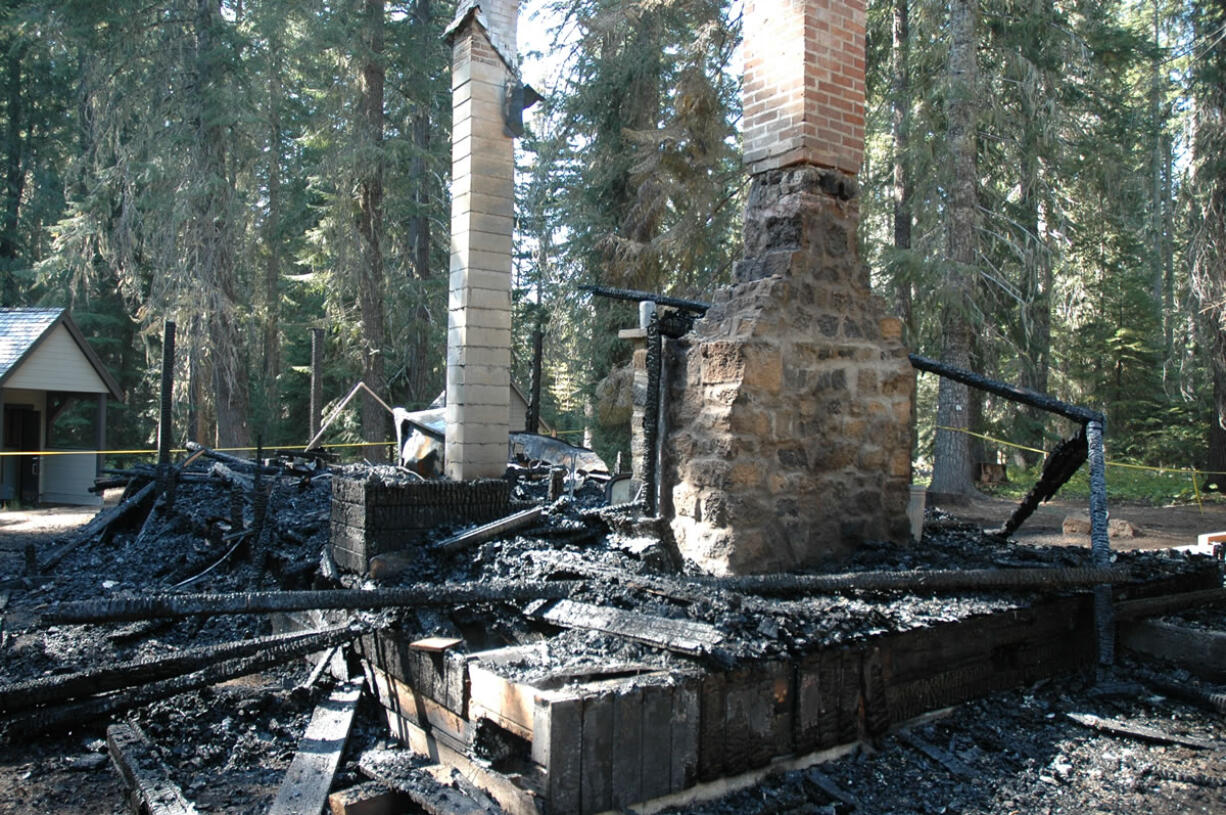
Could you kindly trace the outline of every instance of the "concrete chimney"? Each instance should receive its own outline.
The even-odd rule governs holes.
[[[452,47],[452,91],[453,95],[451,247],[448,321],[445,474],[459,480],[502,476],[506,468],[509,429],[514,145],[503,119],[503,98],[508,81],[515,76],[515,52],[518,0],[484,0],[480,3],[464,2],[448,31]]]

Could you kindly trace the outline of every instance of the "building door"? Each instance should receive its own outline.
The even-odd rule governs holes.
[[[29,407],[5,406],[4,411],[5,424],[4,435],[6,446],[17,451],[39,451],[41,413]],[[32,455],[18,456],[16,494],[21,503],[28,505],[36,503],[39,497],[39,457]]]

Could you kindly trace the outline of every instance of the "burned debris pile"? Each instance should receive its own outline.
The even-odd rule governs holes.
[[[825,572],[734,578],[709,578],[681,558],[665,526],[633,504],[608,506],[602,478],[560,484],[549,468],[518,468],[503,479],[468,482],[430,481],[397,466],[333,466],[324,460],[277,455],[258,464],[200,450],[170,475],[149,467],[130,472],[120,501],[70,537],[41,541],[5,575],[0,711],[9,745],[31,741],[44,751],[101,750],[108,722],[140,730],[112,732],[112,744],[145,745],[165,766],[166,780],[197,808],[255,812],[286,796],[299,741],[330,703],[322,672],[365,685],[365,703],[353,702],[324,770],[339,790],[374,777],[368,796],[391,794],[432,807],[455,794],[511,811],[596,812],[676,795],[706,781],[749,774],[855,742],[915,745],[887,733],[921,713],[1094,664],[1088,586],[1112,584],[1121,610],[1141,597],[1222,588],[1217,564],[1181,555],[1122,553],[1109,568],[1090,568],[1085,549],[1020,547],[949,520],[934,522],[921,545],[869,544]],[[818,770],[765,789],[784,796],[808,789],[814,811],[850,811]],[[388,744],[389,736],[431,758],[408,759]],[[858,768],[839,777],[838,785],[864,780]]]

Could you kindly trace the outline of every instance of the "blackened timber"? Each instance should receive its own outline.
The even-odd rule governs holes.
[[[1076,435],[1058,443],[1046,457],[1040,479],[1028,492],[1005,524],[993,533],[1005,537],[1013,534],[1035,510],[1039,504],[1048,500],[1069,480],[1087,459],[1088,453],[1088,444],[1084,425]]]
[[[108,535],[114,524],[141,508],[154,497],[157,486],[156,482],[150,482],[114,507],[100,512],[81,530],[73,538],[56,549],[43,561],[39,564],[40,571],[45,571],[53,567],[67,554],[82,543],[96,537]]]
[[[186,649],[167,657],[138,660],[106,666],[101,666],[65,675],[52,676],[0,686],[0,712],[14,713],[44,704],[103,693],[193,672],[220,661],[258,654],[269,648],[304,641],[314,642],[322,636],[353,630],[346,626],[331,629],[280,634],[233,642]]]
[[[907,731],[902,731],[896,734],[897,739],[904,744],[918,751],[947,770],[956,777],[969,781],[978,780],[982,775],[953,754],[927,741],[917,734]]]
[[[599,631],[667,650],[690,655],[707,654],[725,638],[715,626],[689,620],[682,620],[562,599],[550,604],[544,603],[534,604],[526,610],[529,615],[561,627]]]
[[[78,725],[82,722],[106,716],[186,692],[217,684],[237,677],[246,676],[352,639],[360,635],[364,629],[358,625],[292,643],[270,647],[253,656],[223,661],[193,673],[60,706],[42,709],[13,719],[5,725],[4,736],[8,740]]]
[[[580,289],[602,297],[633,302],[652,302],[656,304],[698,313],[704,313],[711,308],[712,304],[707,302],[678,298],[646,291],[615,288],[595,285],[581,285]]]
[[[264,466],[255,461],[245,459],[214,450],[189,440],[184,447],[189,451],[199,454],[230,467],[248,474],[254,474],[258,471],[264,474],[273,475],[280,473],[280,468]]]
[[[1078,422],[1103,421],[1103,413],[1067,403],[1044,394],[988,378],[974,372],[914,354],[909,354],[911,365],[920,370],[936,374],[984,391],[992,393],[1007,399],[1061,415]]]
[[[1126,583],[1133,579],[1129,569],[1115,567],[1103,568],[1075,567],[1071,568],[1037,568],[904,571],[876,571],[823,575],[769,575],[707,578],[689,578],[693,584],[749,594],[786,596],[798,593],[835,593],[855,591],[875,592],[894,591],[925,593],[971,591],[998,591],[1057,592],[1103,584]]]
[[[1140,675],[1144,682],[1163,693],[1192,703],[1221,714],[1226,714],[1226,693],[1209,691],[1197,685],[1185,682],[1177,682],[1169,678],[1146,672]]]
[[[166,767],[153,751],[152,745],[141,729],[134,724],[117,724],[107,727],[107,746],[113,765],[131,791],[134,809],[154,815],[195,815],[197,809],[184,796],[181,790],[170,778]]]
[[[658,505],[658,475],[661,382],[663,351],[658,313],[653,311],[647,329],[647,348],[646,352],[647,388],[643,418],[643,430],[644,440],[643,489],[645,500],[644,513],[649,517],[656,517]]]
[[[1115,616],[1118,621],[1153,616],[1160,616],[1196,607],[1226,604],[1226,589],[1214,588],[1208,589],[1120,601],[1115,604]]]
[[[339,609],[349,610],[428,606],[450,607],[467,603],[566,598],[583,585],[577,581],[531,582],[518,581],[492,581],[448,584],[416,584],[405,587],[368,590],[279,591],[217,594],[176,594],[127,597],[64,603],[44,609],[41,615],[43,623],[111,622],[221,614],[266,613],[288,611]]]
[[[361,692],[361,682],[341,684],[316,708],[270,809],[268,815],[317,815],[323,807],[346,745]]]
[[[445,553],[453,553],[492,540],[510,532],[528,527],[535,523],[544,511],[541,507],[533,507],[465,532],[442,541],[439,546]]]
[[[377,749],[364,752],[359,759],[359,768],[362,773],[389,788],[408,796],[417,806],[430,815],[488,815],[488,810],[482,805],[459,789],[444,785],[434,778],[408,750],[395,750]]]
[[[1065,714],[1071,720],[1083,726],[1112,735],[1153,743],[1183,746],[1195,749],[1221,750],[1226,744],[1220,741],[1174,734],[1146,726],[1085,713],[1070,712]]]

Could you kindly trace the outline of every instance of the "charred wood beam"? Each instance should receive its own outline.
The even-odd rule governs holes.
[[[171,780],[168,769],[155,753],[151,742],[136,724],[113,724],[107,728],[107,747],[113,765],[131,791],[133,811],[150,815],[194,815],[198,812],[194,805],[185,798],[180,788]]]
[[[406,587],[369,590],[280,591],[222,594],[178,594],[112,598],[100,600],[62,603],[42,610],[41,617],[44,624],[60,623],[113,622],[219,614],[235,614],[334,609],[354,610],[430,606],[452,606],[470,603],[567,598],[584,584],[577,581],[533,582],[519,581],[492,581],[449,584],[418,584]]]
[[[544,510],[540,507],[534,507],[481,526],[442,541],[439,546],[443,551],[450,554],[485,542],[501,536],[508,532],[523,529],[535,523],[541,516]]]
[[[647,301],[665,306],[693,312],[704,313],[712,307],[711,303],[700,301],[677,298],[647,291],[623,289],[593,285],[580,285],[579,289],[603,297],[633,302],[642,302]]]
[[[81,544],[96,537],[102,538],[109,534],[114,524],[139,510],[154,497],[157,486],[156,482],[150,482],[114,507],[100,512],[70,540],[53,550],[39,566],[39,570],[44,572],[58,564],[66,555]]]
[[[1091,421],[1104,421],[1103,413],[1067,403],[1041,393],[988,378],[974,372],[914,354],[910,354],[909,359],[914,368],[936,374],[1007,399],[1054,413],[1084,424]]]
[[[30,709],[42,704],[63,702],[70,699],[94,695],[198,671],[217,662],[258,654],[266,649],[302,642],[314,642],[352,629],[346,626],[322,631],[296,632],[186,649],[167,657],[144,659],[93,668],[69,674],[46,677],[0,686],[0,712],[13,713]]]
[[[336,629],[294,642],[269,647],[250,657],[226,660],[192,673],[63,705],[41,709],[12,719],[4,727],[4,738],[11,742],[18,739],[61,729],[184,693],[264,670],[356,638],[369,631],[371,626],[356,625]]]
[[[663,350],[658,313],[653,312],[647,327],[647,348],[646,352],[647,386],[643,419],[645,458],[643,467],[644,513],[650,517],[656,517],[658,506],[659,419]]]
[[[361,681],[354,683],[346,683],[334,689],[329,698],[316,708],[275,798],[267,815],[316,815],[324,808],[332,782],[344,751],[356,711],[362,687]]]
[[[1196,607],[1226,604],[1226,589],[1216,588],[1122,601],[1115,604],[1115,615],[1118,621],[1165,615]]]
[[[1050,500],[1081,466],[1086,461],[1088,454],[1088,444],[1084,425],[1076,435],[1058,443],[1047,456],[1040,478],[1023,499],[1006,523],[999,530],[993,530],[991,534],[1007,537],[1013,534],[1041,503]]]
[[[227,465],[220,462],[215,462],[209,471],[211,476],[216,478],[232,487],[236,487],[248,492],[255,491],[254,482],[253,478],[235,471]]]
[[[192,441],[188,441],[185,446],[191,452],[208,458],[246,474],[254,474],[258,471],[264,474],[273,475],[280,473],[280,469],[275,467],[265,467],[256,462],[216,451]]]
[[[1112,735],[1153,743],[1183,746],[1195,749],[1221,750],[1226,744],[1220,741],[1173,734],[1151,727],[1085,713],[1070,712],[1065,714],[1067,718],[1085,727]]]
[[[1222,714],[1226,714],[1226,693],[1210,691],[1196,685],[1184,682],[1179,682],[1148,672],[1141,674],[1142,681],[1165,694],[1190,702],[1208,710]]]
[[[1089,499],[1091,523],[1091,556],[1093,565],[1100,568],[1108,566],[1111,560],[1111,553],[1108,532],[1108,516],[1105,471],[1105,456],[1103,443],[1104,419],[1100,416],[1087,422],[1085,427],[1088,449],[1090,493]],[[1115,623],[1112,594],[1108,585],[1099,585],[1094,588],[1094,615],[1100,666],[1109,666],[1114,663]]]
[[[750,594],[784,596],[809,593],[817,594],[858,591],[873,592],[895,591],[913,593],[984,591],[1058,592],[1104,584],[1108,585],[1128,582],[1133,578],[1130,570],[1123,568],[1083,568],[1038,568],[863,572],[825,575],[770,575],[710,578],[689,578],[697,585]]]

